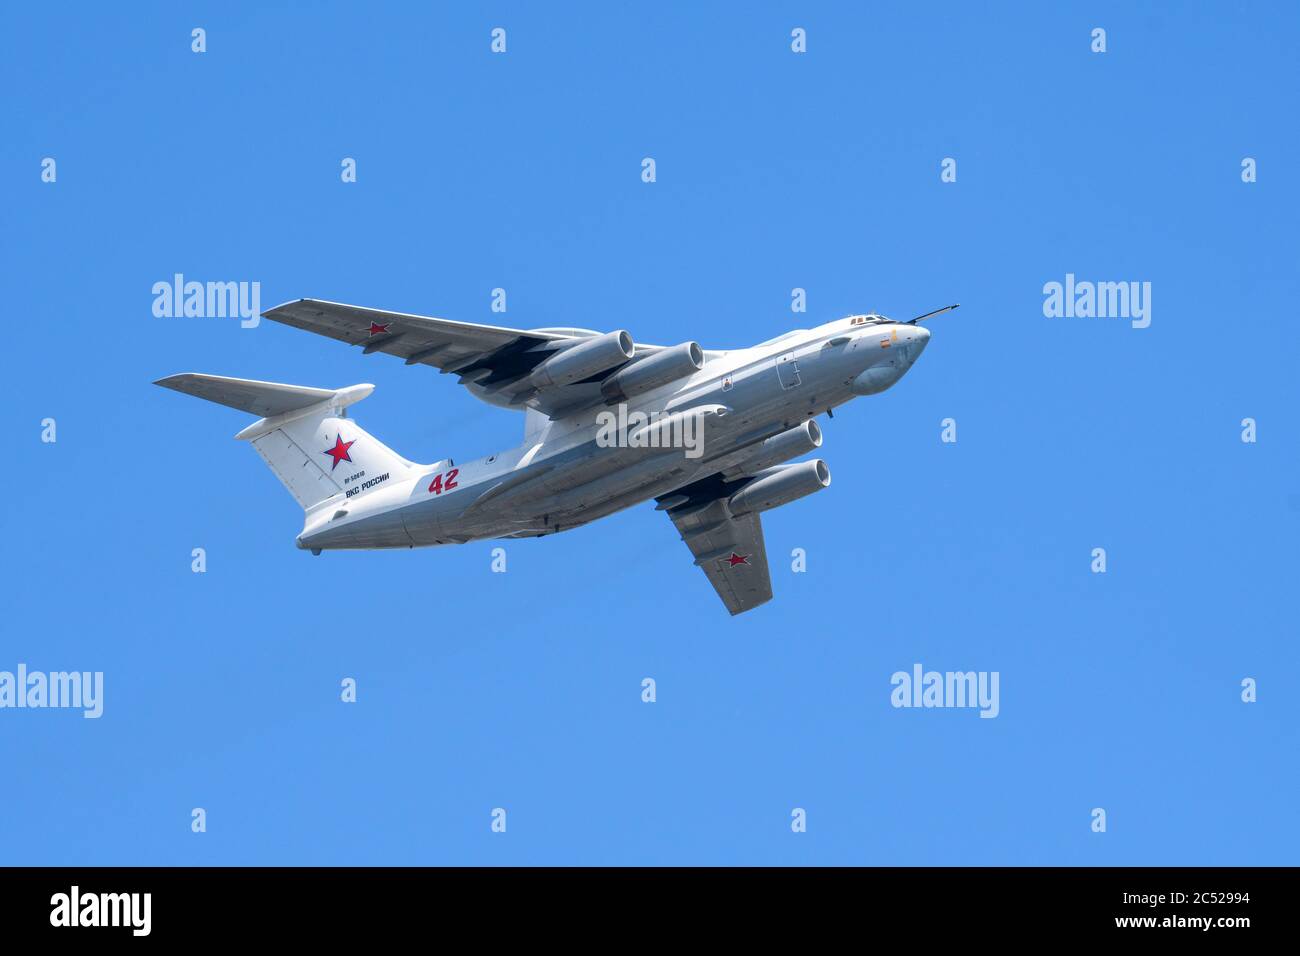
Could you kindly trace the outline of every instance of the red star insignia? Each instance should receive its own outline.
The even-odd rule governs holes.
[[[340,461],[352,462],[349,452],[350,447],[355,443],[355,440],[344,443],[341,438],[341,432],[336,438],[336,442],[333,448],[325,450],[321,453],[331,456],[333,460],[331,471],[333,471],[337,466]]]
[[[368,332],[371,337],[375,336],[375,335],[387,333],[392,323],[382,324],[371,322]]]
[[[725,559],[729,564],[730,567],[735,567],[738,565],[748,565],[748,561],[749,555],[740,555],[733,551],[729,557]]]

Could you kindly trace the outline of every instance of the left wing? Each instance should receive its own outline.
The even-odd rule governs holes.
[[[301,299],[278,306],[262,314],[268,319],[361,347],[366,354],[378,352],[404,359],[407,365],[423,364],[457,376],[478,398],[504,407],[533,408],[548,415],[600,399],[599,381],[586,381],[548,388],[528,387],[527,376],[537,365],[559,351],[597,333],[579,329],[520,330],[386,311],[313,299]],[[659,351],[657,346],[635,345],[636,354]]]
[[[679,494],[660,499],[659,507],[666,510],[695,558],[695,564],[701,567],[728,610],[733,616],[763,604],[773,598],[760,515],[752,512],[738,517],[732,515],[724,497],[701,503],[691,501],[674,507],[674,502],[683,496]]]

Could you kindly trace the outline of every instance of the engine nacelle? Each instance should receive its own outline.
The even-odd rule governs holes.
[[[822,445],[822,433],[814,420],[810,419],[804,423],[770,437],[759,444],[750,455],[722,472],[724,478],[731,479],[745,475],[754,475],[766,468],[806,454]]]
[[[704,355],[699,345],[692,340],[641,358],[615,373],[602,383],[601,390],[607,404],[614,404],[635,395],[643,393],[700,370],[704,364]]]
[[[627,331],[619,330],[586,339],[555,354],[538,365],[529,375],[529,383],[538,388],[571,384],[597,375],[629,360],[634,355],[634,342]]]
[[[829,486],[830,482],[830,472],[824,461],[819,458],[810,461],[777,466],[760,473],[731,497],[728,504],[734,515],[763,511],[786,504]]]

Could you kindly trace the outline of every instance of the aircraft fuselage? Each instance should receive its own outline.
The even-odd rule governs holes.
[[[903,376],[923,350],[930,335],[924,327],[859,315],[795,332],[751,348],[712,353],[698,372],[627,400],[622,407],[590,408],[551,421],[542,431],[519,446],[461,464],[445,461],[410,476],[352,474],[347,498],[341,505],[334,499],[309,512],[297,546],[311,550],[403,548],[547,534],[576,527],[643,501],[667,495],[695,481],[743,463],[762,442],[858,396],[883,391]],[[609,416],[616,413],[628,420],[692,415],[698,429],[694,447],[627,447],[609,443]]]

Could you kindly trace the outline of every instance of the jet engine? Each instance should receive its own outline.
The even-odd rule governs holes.
[[[528,380],[531,385],[538,388],[567,385],[584,380],[627,362],[634,355],[634,344],[629,332],[619,330],[588,338],[553,355],[538,365],[531,373]]]
[[[728,502],[731,511],[736,515],[763,511],[786,504],[827,487],[830,483],[830,472],[824,461],[819,458],[810,461],[776,466],[759,473],[731,497]]]
[[[810,419],[804,423],[770,437],[758,444],[750,456],[742,459],[733,466],[722,471],[724,478],[731,479],[746,475],[753,475],[769,467],[806,454],[821,446],[822,436],[820,429],[814,420]]]
[[[635,395],[643,393],[700,370],[704,364],[704,355],[699,345],[692,340],[643,357],[629,364],[602,382],[601,391],[607,404],[614,404]]]

